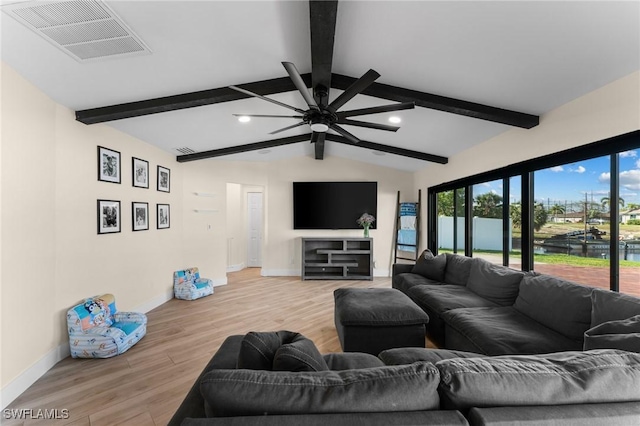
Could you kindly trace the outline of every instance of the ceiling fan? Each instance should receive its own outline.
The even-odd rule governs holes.
[[[271,115],[249,114],[234,114],[234,116],[241,116],[267,118],[289,118],[301,120],[297,123],[274,131],[269,134],[275,134],[308,124],[312,131],[311,143],[315,143],[327,130],[332,130],[354,143],[361,142],[358,138],[339,125],[348,125],[395,132],[400,127],[389,125],[352,120],[348,117],[388,112],[415,108],[415,102],[405,102],[374,107],[343,111],[337,111],[346,103],[373,83],[381,75],[375,71],[371,69],[347,88],[343,93],[330,103],[328,103],[328,89],[322,85],[318,85],[314,88],[315,99],[309,92],[301,75],[293,63],[289,62],[282,62],[289,76],[310,109],[304,110],[235,86],[228,87],[237,91],[275,104],[295,111],[299,115]],[[315,98],[319,99],[317,103]]]

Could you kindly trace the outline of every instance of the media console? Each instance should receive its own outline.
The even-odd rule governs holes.
[[[303,280],[373,280],[373,240],[369,238],[327,238],[302,238],[302,255],[301,260],[302,270],[301,275]]]

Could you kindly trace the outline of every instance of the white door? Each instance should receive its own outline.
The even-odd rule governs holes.
[[[248,192],[248,260],[247,267],[261,267],[262,228],[263,206],[263,193]]]

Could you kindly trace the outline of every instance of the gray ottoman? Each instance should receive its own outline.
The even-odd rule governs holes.
[[[334,315],[336,328],[343,351],[348,352],[366,352],[377,356],[383,350],[402,347],[425,347],[425,340],[426,326],[429,320],[429,316],[407,296],[399,290],[382,288],[341,288],[334,291],[335,308]]]

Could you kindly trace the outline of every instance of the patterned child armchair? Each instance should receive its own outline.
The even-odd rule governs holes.
[[[146,333],[147,318],[145,314],[133,312],[118,312],[115,303],[115,298],[111,293],[90,298],[68,310],[67,315],[67,322],[71,354],[72,358],[109,358],[123,353],[140,340]]]
[[[174,272],[174,294],[176,299],[193,300],[212,294],[214,291],[211,279],[201,278],[198,268],[194,267]]]

